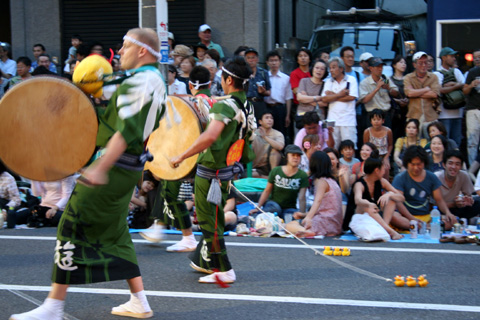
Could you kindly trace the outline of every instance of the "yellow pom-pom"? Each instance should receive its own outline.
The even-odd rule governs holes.
[[[100,98],[103,93],[103,76],[106,74],[111,74],[113,71],[111,64],[103,57],[99,55],[90,55],[81,61],[75,68],[72,78],[73,82],[84,92],[92,95],[96,98]]]

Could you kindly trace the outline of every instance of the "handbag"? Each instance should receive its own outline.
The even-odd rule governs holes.
[[[442,95],[441,99],[443,103],[444,109],[458,109],[463,106],[465,101],[465,97],[462,90],[460,89]],[[440,71],[444,77],[442,85],[443,85],[449,82],[455,82],[457,81],[454,74],[454,70],[455,69],[451,68],[447,71],[443,71],[445,70]]]
[[[390,236],[384,228],[374,219],[367,213],[362,214],[354,214],[349,225],[350,228],[354,233],[357,237],[364,241],[370,242],[373,241],[388,241],[391,239]]]

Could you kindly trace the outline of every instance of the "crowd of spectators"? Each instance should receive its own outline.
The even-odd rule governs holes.
[[[306,48],[299,49],[295,56],[297,67],[288,75],[282,71],[282,55],[275,50],[265,54],[264,62],[255,48],[240,45],[234,54],[244,57],[253,73],[246,86],[247,98],[254,107],[258,128],[254,134],[252,146],[257,156],[253,163],[253,176],[268,179],[267,187],[260,197],[259,204],[266,211],[276,212],[282,218],[289,221],[288,228],[300,235],[337,235],[347,230],[352,213],[369,214],[395,239],[401,238],[400,231],[409,229],[411,220],[428,222],[431,206],[438,205],[447,228],[458,222],[456,217],[472,219],[478,216],[480,182],[476,172],[480,166],[480,49],[474,52],[474,67],[463,76],[456,64],[456,51],[446,46],[439,53],[441,63],[433,73],[432,57],[424,52],[417,52],[412,56],[413,71],[407,74],[407,57],[397,56],[392,60],[393,75],[387,78],[383,73],[384,61],[368,52],[360,54],[360,72],[355,70],[355,48],[343,46],[338,57],[330,57],[327,51],[315,56]],[[223,96],[221,80],[222,65],[227,58],[220,44],[212,42],[212,28],[205,24],[198,28],[199,41],[196,45],[175,44],[174,34],[169,33],[170,52],[168,70],[168,94],[191,94],[191,72],[197,66],[204,66],[209,72],[209,89],[213,96]],[[3,42],[0,47],[1,93],[36,74],[56,74],[58,65],[52,61],[42,44],[33,45],[33,59],[22,57],[12,60],[9,46]],[[85,43],[79,35],[74,35],[63,70],[68,78],[77,63],[90,54],[106,54],[100,42]],[[18,195],[12,191],[10,175],[1,173],[0,194],[7,207],[18,204]],[[119,56],[115,54],[111,60],[114,70],[119,71],[121,67]],[[61,212],[61,205],[50,203],[49,207]],[[305,201],[309,194],[314,202]],[[136,196],[143,194],[140,186]],[[253,216],[259,210],[255,209],[250,212]],[[262,68],[263,61],[268,68]]]

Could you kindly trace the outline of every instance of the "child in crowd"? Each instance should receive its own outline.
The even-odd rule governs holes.
[[[385,170],[385,174],[384,178],[388,179],[389,175],[390,167],[390,156],[392,152],[393,148],[393,137],[392,130],[389,128],[384,126],[385,119],[385,115],[383,111],[379,109],[374,109],[370,114],[370,120],[372,127],[365,129],[363,139],[364,142],[370,142],[374,144],[377,148],[379,152],[379,155],[383,162]]]
[[[354,149],[355,145],[354,145],[353,141],[347,139],[340,142],[339,151],[342,156],[342,158],[340,158],[340,163],[345,165],[349,167],[349,172],[352,172],[352,169],[355,164],[360,162],[360,160],[356,158],[354,158],[355,151]]]
[[[312,154],[316,151],[320,151],[321,149],[320,141],[318,135],[314,134],[310,135],[307,135],[303,138],[302,145],[303,154],[301,158],[301,163],[299,166],[300,169],[304,171],[309,175],[310,170],[309,167],[309,161],[311,157]]]

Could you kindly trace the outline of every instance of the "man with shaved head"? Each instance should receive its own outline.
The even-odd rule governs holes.
[[[144,164],[144,143],[158,123],[163,112],[163,104],[166,97],[166,91],[163,80],[158,69],[159,49],[158,37],[152,29],[131,29],[124,37],[123,46],[120,50],[122,68],[129,71],[131,75],[123,77],[123,81],[113,95],[105,112],[100,118],[96,144],[99,149],[91,165],[87,167],[75,188],[62,216],[58,228],[52,279],[52,288],[48,297],[41,306],[29,312],[13,315],[9,318],[14,320],[29,319],[40,319],[59,320],[63,319],[64,303],[69,285],[119,280],[126,279],[131,291],[130,301],[112,309],[111,314],[137,318],[149,318],[154,316],[146,298],[133,244],[130,236],[126,218],[129,204],[135,185],[140,180]]]

